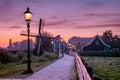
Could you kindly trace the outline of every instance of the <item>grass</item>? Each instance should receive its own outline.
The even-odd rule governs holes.
[[[84,57],[84,58],[89,65],[93,68],[94,72],[94,74],[106,80],[120,80],[120,58],[118,57]]]
[[[18,78],[22,79],[20,78],[24,79],[24,78],[29,76],[32,74],[27,75],[29,74],[25,74],[23,75],[22,73],[27,70],[27,60],[26,56],[23,56],[20,61],[15,61],[7,63],[4,64],[0,63],[0,78]],[[56,54],[52,53],[46,53],[41,56],[35,56],[31,55],[31,63],[32,61],[31,66],[31,67],[34,73],[45,67],[54,62],[58,59],[58,56]]]
[[[9,64],[4,64],[0,65],[0,78],[24,78],[28,76],[29,75],[22,75],[22,74],[27,68],[27,64],[23,64],[11,63],[7,63]],[[33,63],[31,64],[32,66],[31,65],[33,72],[34,70],[34,73],[43,68],[56,61],[57,60],[53,60],[51,61],[41,62],[37,63]]]
[[[4,64],[0,65],[3,66],[3,69],[0,70],[1,74],[0,72],[0,77],[2,78],[11,77],[15,72],[16,74],[15,75],[20,72],[20,73],[26,69],[26,65],[24,64],[19,64],[13,63],[9,63],[8,64]]]

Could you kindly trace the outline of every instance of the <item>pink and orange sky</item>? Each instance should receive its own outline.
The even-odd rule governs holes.
[[[24,31],[27,30],[26,23],[24,20],[23,14],[24,10],[25,12],[28,5],[30,9],[33,14],[33,18],[31,22],[31,26],[30,30],[35,33],[39,32],[38,31],[39,18],[45,19],[45,21],[44,30],[45,30],[52,33],[55,36],[59,34],[67,41],[70,37],[74,36],[87,37],[91,37],[97,34],[101,35],[105,30],[112,30],[114,34],[116,34],[120,35],[120,0],[0,0],[0,46],[5,47],[8,45],[8,42],[10,38],[14,41],[20,41],[24,39],[26,39],[26,37],[20,36],[21,31],[24,30]]]

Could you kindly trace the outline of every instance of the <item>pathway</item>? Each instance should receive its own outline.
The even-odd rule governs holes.
[[[54,63],[50,65],[35,73],[27,78],[25,79],[28,80],[75,80],[75,73],[74,75],[75,71],[75,62],[74,57],[67,55],[63,55],[65,56]]]

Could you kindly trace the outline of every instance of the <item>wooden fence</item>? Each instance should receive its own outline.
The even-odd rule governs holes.
[[[79,80],[92,80],[87,71],[81,59],[76,52],[72,52],[69,54],[71,54],[75,57],[77,69],[78,74],[79,78]]]

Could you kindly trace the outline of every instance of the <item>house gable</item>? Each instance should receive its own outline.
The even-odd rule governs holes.
[[[100,36],[96,35],[98,36],[96,36],[87,44],[83,46],[83,51],[90,51],[93,50],[91,51],[104,50],[106,48],[110,48],[110,46],[104,43]]]

